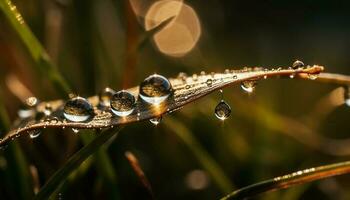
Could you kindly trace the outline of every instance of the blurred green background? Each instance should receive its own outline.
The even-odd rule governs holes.
[[[180,72],[191,74],[203,71],[223,72],[225,68],[238,69],[247,66],[261,66],[271,68],[291,65],[296,58],[309,65],[318,64],[325,66],[328,72],[349,74],[350,28],[349,2],[325,0],[315,1],[294,1],[260,0],[240,1],[233,0],[179,1],[187,9],[180,22],[190,31],[193,48],[180,55],[173,55],[160,51],[158,42],[151,37],[140,46],[138,41],[147,36],[144,24],[147,19],[145,12],[140,12],[132,5],[147,5],[144,10],[157,1],[145,0],[84,0],[14,0],[13,2],[34,34],[43,45],[54,64],[76,93],[82,96],[91,96],[108,86],[117,90],[137,85],[146,77],[155,72],[168,77],[175,77]],[[151,198],[138,179],[124,155],[127,150],[134,153],[151,184],[157,199],[218,199],[233,190],[247,185],[305,168],[347,160],[350,154],[348,137],[350,108],[340,103],[332,104],[327,96],[338,86],[302,80],[281,79],[261,80],[253,94],[246,94],[236,85],[224,90],[224,97],[232,109],[232,116],[223,122],[215,118],[213,111],[220,98],[220,93],[215,93],[185,107],[176,113],[164,117],[162,122],[156,127],[147,121],[128,125],[107,149],[114,176],[105,175],[101,166],[93,164],[94,156],[85,162],[65,183],[56,193],[55,199],[146,199]],[[23,138],[17,141],[26,162],[24,166],[14,161],[8,149],[0,151],[0,199],[17,199],[25,197],[25,184],[20,187],[15,180],[25,175],[31,182],[29,186],[34,192],[83,145],[79,137],[70,130],[48,130],[37,139]],[[17,111],[22,102],[7,84],[9,77],[16,77],[37,97],[43,101],[61,98],[44,72],[35,70],[35,62],[16,32],[10,25],[5,15],[0,13],[0,73],[1,99],[6,108],[11,122],[17,118]],[[253,199],[350,199],[349,174],[259,196]],[[174,37],[185,38],[180,31],[163,37],[170,42],[170,49],[186,40],[171,41]],[[14,166],[22,168],[29,174],[17,174]],[[341,102],[342,94],[338,92],[331,96]],[[3,124],[0,133],[4,136],[6,129]],[[170,9],[162,12],[176,12]]]

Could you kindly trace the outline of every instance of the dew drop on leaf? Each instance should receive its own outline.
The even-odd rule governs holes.
[[[120,90],[122,91],[119,91],[113,95],[110,103],[112,112],[116,115],[122,117],[130,115],[133,111],[135,107],[135,97],[129,92],[125,90]]]
[[[110,102],[112,97],[116,92],[112,89],[108,87],[104,88],[99,94],[99,103],[101,106],[108,107],[110,106]]]
[[[80,130],[77,128],[72,128],[72,131],[75,133],[79,133]]]
[[[31,139],[37,138],[41,133],[41,130],[39,129],[36,129],[28,131],[29,135]]]
[[[292,68],[295,69],[297,69],[302,68],[306,65],[302,62],[303,61],[297,60],[293,63]]]
[[[308,78],[311,80],[316,80],[318,78],[318,74],[308,74]]]
[[[47,116],[51,115],[52,111],[52,107],[51,104],[48,103],[46,104],[45,105],[44,111],[43,111],[46,116]]]
[[[161,122],[162,118],[162,116],[161,116],[159,117],[158,117],[150,119],[150,121],[152,124],[157,125]]]
[[[25,101],[21,106],[18,112],[18,116],[22,119],[23,119],[34,116],[35,112],[35,107],[36,107],[38,103],[38,99],[35,97],[30,97],[25,100]]]
[[[80,97],[75,97],[73,98],[68,100],[65,104],[63,112],[64,117],[68,120],[75,122],[82,122],[87,120],[91,117],[93,112],[93,108],[91,104],[89,103],[87,99]]]
[[[229,105],[223,100],[221,100],[217,106],[215,108],[215,115],[218,119],[223,120],[227,119],[230,115],[231,113],[231,109]]]
[[[247,80],[249,81],[242,81],[241,83],[241,87],[244,91],[249,93],[253,92],[257,84],[257,81],[251,80]]]
[[[160,75],[155,74],[148,77],[140,84],[139,93],[141,99],[148,103],[153,104],[159,104],[166,100],[168,98],[172,91],[172,87],[168,79]]]
[[[208,87],[211,87],[213,82],[213,80],[211,79],[207,79],[206,83]]]

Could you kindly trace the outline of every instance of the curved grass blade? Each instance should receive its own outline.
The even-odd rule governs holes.
[[[265,181],[251,185],[235,191],[224,197],[220,200],[243,199],[274,190],[285,189],[293,186],[310,182],[334,176],[350,173],[350,161],[343,162],[327,165],[311,168],[299,171],[293,173],[278,177]]]
[[[63,183],[65,179],[69,176],[69,174],[79,167],[79,165],[83,162],[91,155],[95,152],[106,142],[116,134],[120,131],[121,127],[118,126],[118,127],[111,129],[101,133],[90,143],[85,146],[72,156],[63,167],[56,171],[55,173],[41,189],[37,195],[36,194],[35,199],[39,200],[40,199],[48,199],[58,186]]]
[[[320,66],[306,67],[308,68],[290,69],[266,70],[262,68],[246,68],[242,70],[234,70],[224,73],[215,73],[207,75],[201,75],[197,77],[185,77],[183,76],[169,79],[172,85],[173,93],[166,101],[159,105],[154,105],[148,104],[139,98],[138,99],[133,113],[125,117],[116,117],[108,110],[99,107],[99,98],[95,96],[87,98],[94,107],[94,115],[89,121],[83,122],[71,122],[66,120],[63,115],[64,100],[58,100],[49,102],[43,102],[37,106],[36,111],[40,113],[44,112],[46,104],[48,103],[52,106],[53,112],[50,117],[45,117],[38,119],[34,117],[23,120],[16,124],[15,129],[11,130],[0,142],[0,146],[5,144],[17,137],[28,134],[27,132],[34,129],[67,127],[88,129],[105,128],[117,125],[130,123],[157,117],[180,109],[185,105],[224,87],[244,81],[254,80],[254,81],[269,77],[282,76],[288,76],[297,74],[302,75],[319,74],[324,68]],[[128,89],[136,98],[138,95],[138,87]]]

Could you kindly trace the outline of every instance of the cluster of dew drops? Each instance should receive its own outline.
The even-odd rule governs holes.
[[[106,109],[110,110],[113,115],[120,117],[125,117],[133,113],[136,106],[136,99],[133,94],[126,90],[121,90],[117,92],[110,88],[106,88],[99,93],[99,106]],[[153,105],[157,105],[163,102],[172,94],[173,90],[170,81],[163,76],[156,74],[148,76],[140,85],[139,90],[139,96],[143,102]],[[74,122],[86,122],[94,116],[93,107],[89,101],[85,98],[73,95],[65,103],[63,109],[63,115],[65,119]],[[18,111],[18,114],[21,119],[26,119],[30,117],[36,116],[36,109],[35,109],[39,102],[36,97],[29,97]],[[223,91],[220,89],[221,96],[221,100],[215,108],[214,113],[217,118],[221,120],[227,119],[231,113],[231,108],[223,99]],[[241,86],[242,90],[248,93],[252,93],[257,85],[257,80],[247,80],[241,82]],[[52,111],[50,104],[46,104],[43,113],[41,113],[40,118],[43,115],[47,117],[48,123],[58,122],[57,117],[50,118]],[[29,135],[31,138],[35,138],[39,136],[41,132],[41,129],[29,130]],[[295,69],[301,68],[305,66],[302,61],[296,60],[290,68]],[[158,116],[149,120],[152,124],[157,125],[161,122],[162,117]],[[349,97],[346,102],[350,103],[350,92],[345,92]],[[310,79],[316,79],[318,75],[310,75]],[[73,132],[78,133],[80,129],[72,128]],[[294,79],[294,73],[289,77]],[[263,79],[267,79],[266,75]]]

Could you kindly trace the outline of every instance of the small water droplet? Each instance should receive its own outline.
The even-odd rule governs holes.
[[[35,112],[35,108],[37,105],[39,101],[38,100],[36,97],[30,97],[25,100],[25,101],[20,107],[20,109],[18,111],[18,116],[22,119],[34,116]]]
[[[161,121],[162,120],[162,116],[158,116],[160,117],[157,117],[150,119],[150,122],[155,125],[157,126]]]
[[[192,77],[193,81],[197,81],[198,79],[198,75],[197,74],[193,74]]]
[[[110,101],[112,97],[115,93],[116,92],[112,89],[108,87],[104,88],[99,94],[99,103],[101,106],[108,107],[110,106]]]
[[[208,87],[211,87],[213,82],[213,80],[211,79],[207,79],[206,83]]]
[[[41,130],[39,129],[34,129],[29,131],[28,131],[30,138],[35,139],[33,138],[37,138],[41,133]]]
[[[160,75],[155,74],[146,78],[140,85],[139,94],[141,98],[142,99],[148,103],[153,104],[159,104],[166,100],[170,95],[172,92],[172,87],[168,79]]]
[[[227,74],[231,73],[230,72],[230,70],[229,69],[225,69],[224,73]]]
[[[249,93],[253,92],[257,84],[257,81],[251,80],[247,80],[249,81],[242,81],[241,83],[241,87],[244,91]]]
[[[191,86],[190,85],[186,85],[185,88],[186,89],[190,89]]]
[[[349,89],[350,86],[344,86],[344,103],[348,106],[350,107],[350,87]]]
[[[75,133],[79,133],[80,129],[76,128],[72,128],[72,131]]]
[[[68,100],[65,105],[64,107],[63,114],[66,119],[75,122],[82,122],[87,120],[91,117],[93,112],[93,108],[91,104],[89,103],[87,99],[80,97],[75,97],[73,98]]]
[[[288,76],[292,79],[295,77],[295,74],[293,73]]]
[[[308,78],[311,80],[316,80],[318,78],[318,74],[308,74]]]
[[[237,75],[233,75],[232,77],[233,79],[237,79]]]
[[[217,106],[215,108],[215,115],[218,119],[223,120],[227,119],[230,115],[231,113],[231,109],[229,105],[223,100],[221,100]]]
[[[202,76],[206,75],[205,71],[201,71],[200,74]]]
[[[130,115],[133,111],[135,107],[135,97],[129,92],[125,90],[123,90],[114,94],[112,98],[110,103],[112,112],[116,115],[121,116],[126,116]]]
[[[43,111],[46,116],[47,116],[51,115],[52,111],[52,107],[51,104],[47,103],[45,105],[44,111]]]
[[[293,63],[292,68],[295,69],[302,68],[306,65],[302,62],[303,61],[297,60]]]

